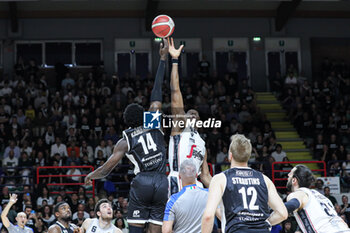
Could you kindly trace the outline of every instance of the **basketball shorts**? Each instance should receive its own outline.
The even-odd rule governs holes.
[[[162,225],[163,218],[166,205],[168,198],[168,184],[167,175],[156,172],[142,172],[138,173],[131,183],[129,198],[128,214],[127,219],[127,223],[144,224],[148,222],[159,225]]]

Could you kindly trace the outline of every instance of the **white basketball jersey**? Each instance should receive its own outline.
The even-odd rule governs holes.
[[[110,224],[110,227],[106,229],[104,229],[99,226],[99,222],[97,218],[93,218],[91,223],[87,231],[85,232],[88,233],[112,233],[117,232],[117,227],[112,224]]]
[[[192,159],[196,166],[198,175],[200,174],[201,170],[201,166],[203,162],[205,155],[206,148],[205,147],[205,142],[200,136],[198,132],[192,128],[186,128],[181,134],[170,136],[169,149],[169,160],[170,172],[179,171],[182,162],[187,159]]]
[[[298,211],[294,211],[294,215],[297,221],[299,226],[304,233],[331,233],[350,232],[350,230],[347,225],[337,214],[331,201],[326,197],[318,192],[318,191],[306,188],[302,188],[298,189],[301,190],[307,194],[309,199],[308,202],[304,208]]]

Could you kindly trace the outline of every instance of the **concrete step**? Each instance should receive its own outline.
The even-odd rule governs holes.
[[[289,132],[285,132],[275,131],[275,134],[278,139],[291,138],[299,138],[299,136],[297,132],[295,131]]]
[[[290,122],[286,121],[271,121],[271,124],[272,128],[294,128],[294,127]]]
[[[287,117],[285,113],[286,112],[267,112],[265,113],[266,115],[269,120],[274,119],[281,119],[281,121],[285,121],[283,119]]]
[[[281,138],[277,137],[277,141],[280,142],[302,142],[304,141],[300,138]]]
[[[280,132],[296,132],[295,128],[291,127],[284,127],[286,128],[283,127],[281,128],[273,128],[273,129],[276,133],[277,131]]]
[[[256,95],[272,95],[273,97],[273,93],[271,92],[255,92]]]
[[[264,99],[258,98],[257,100],[257,104],[279,104],[279,101],[275,100]]]
[[[283,148],[284,151],[288,154],[290,152],[309,152],[310,154],[310,151],[309,150],[305,148],[301,149],[291,149]]]
[[[261,109],[263,113],[281,113],[281,112],[286,114],[286,111],[283,109],[270,109],[264,110],[266,109]]]
[[[279,104],[275,103],[277,104],[259,104],[258,107],[263,110],[283,110],[280,104],[278,103]]]
[[[274,97],[276,96],[257,96],[257,100],[258,102],[261,101],[276,101],[278,100]]]
[[[305,148],[305,144],[304,146],[303,142],[299,141],[282,141],[284,142],[280,142],[280,143],[284,149],[303,149]]]

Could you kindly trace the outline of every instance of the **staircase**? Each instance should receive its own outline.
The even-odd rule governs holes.
[[[268,120],[271,122],[271,126],[275,133],[276,137],[277,143],[281,144],[289,159],[293,161],[308,161],[313,160],[312,156],[310,152],[303,143],[303,141],[298,134],[296,130],[287,117],[286,113],[274,95],[270,92],[257,92],[257,105],[261,110],[266,115]],[[318,169],[318,166],[315,164],[310,164],[310,169]]]

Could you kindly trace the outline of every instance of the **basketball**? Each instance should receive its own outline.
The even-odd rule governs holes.
[[[175,27],[174,20],[173,22],[172,18],[166,15],[160,15],[156,17],[155,17],[152,23],[152,30],[157,37],[165,38],[170,36],[173,32]]]

